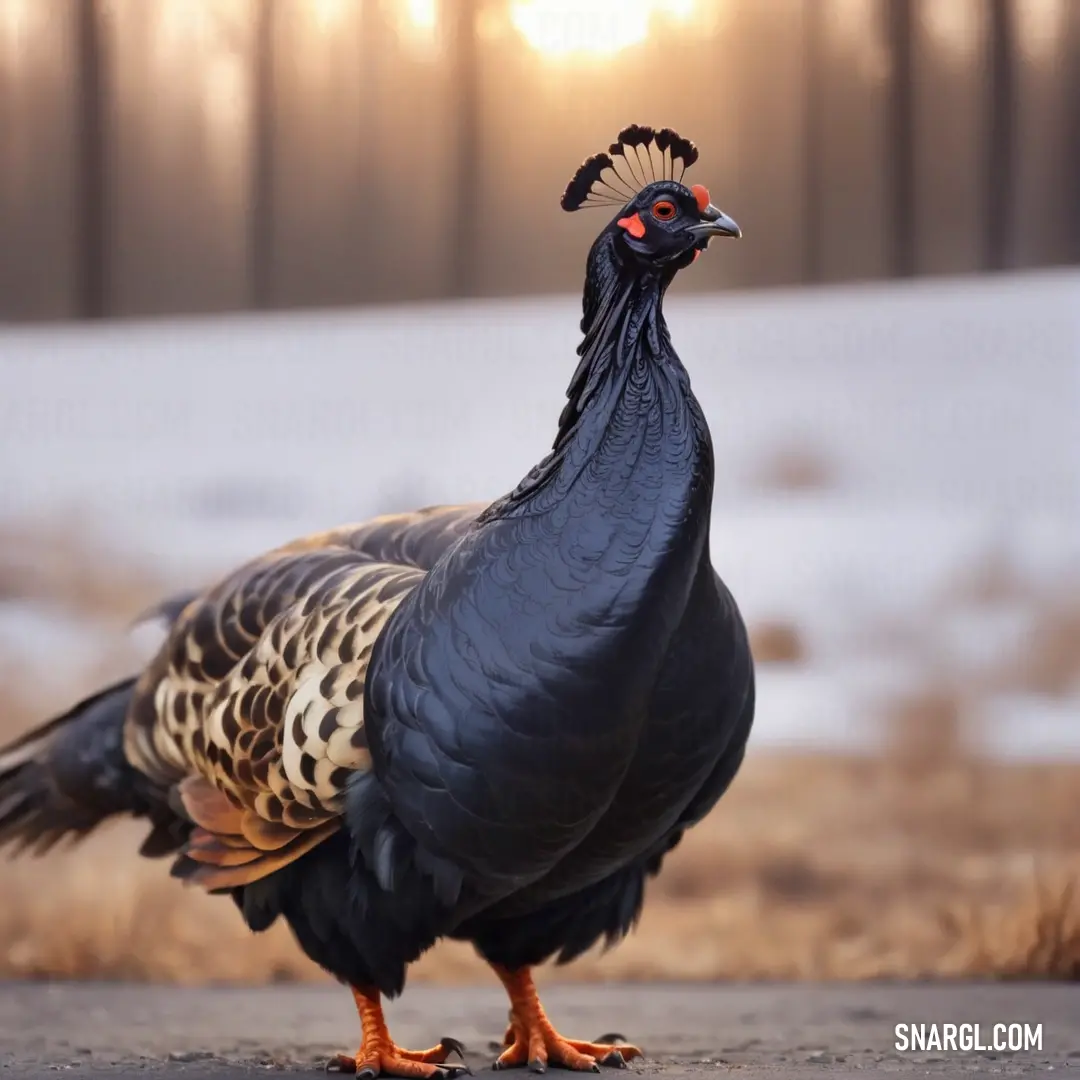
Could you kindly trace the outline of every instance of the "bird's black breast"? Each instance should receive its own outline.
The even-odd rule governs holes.
[[[459,543],[397,611],[376,645],[369,670],[366,712],[374,768],[402,825],[428,852],[462,866],[468,876],[499,895],[517,891],[541,876],[588,836],[615,796],[636,755],[669,642],[682,620],[706,540],[711,492],[711,450],[679,401],[665,402],[662,389],[631,419],[610,417],[587,452],[571,446],[551,484],[523,509],[483,523]]]
[[[741,758],[752,720],[753,665],[743,620],[730,593],[703,558],[682,620],[669,645],[650,696],[649,707],[635,745],[635,751],[615,797],[586,838],[541,879],[491,908],[488,915],[500,918],[535,910],[551,901],[592,886],[656,849],[674,829],[685,827],[712,806],[723,790],[717,790],[700,811],[696,805],[724,760],[733,754]],[[688,808],[694,809],[686,822]]]

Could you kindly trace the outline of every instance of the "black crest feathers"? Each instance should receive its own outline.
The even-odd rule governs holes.
[[[569,211],[591,206],[622,206],[647,184],[660,180],[681,181],[685,171],[699,158],[695,144],[669,128],[655,130],[649,126],[632,125],[623,129],[607,151],[588,158],[579,168],[567,186],[561,200],[562,209]]]

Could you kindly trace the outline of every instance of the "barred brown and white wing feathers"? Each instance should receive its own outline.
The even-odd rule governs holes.
[[[130,762],[162,787],[177,791],[177,809],[197,826],[174,871],[215,889],[253,881],[292,860],[338,828],[345,784],[351,773],[371,767],[362,713],[365,678],[372,647],[390,615],[441,554],[469,529],[480,507],[440,507],[411,514],[393,515],[300,540],[256,559],[183,608],[163,648],[139,680],[125,727],[125,754]]]
[[[393,610],[423,576],[420,570],[381,563],[367,563],[333,573],[303,604],[276,617],[240,666],[224,681],[208,704],[203,725],[191,740],[192,759],[200,774],[262,819],[297,829],[310,828],[340,813],[344,785],[351,771],[370,768],[363,714],[364,679],[373,644]]]
[[[187,604],[177,619],[165,645],[140,678],[125,735],[125,750],[133,764],[166,787],[187,777],[197,752],[196,737],[208,709],[208,699],[251,651],[277,617],[302,601],[317,604],[332,577],[339,570],[378,563],[426,570],[469,529],[483,507],[477,505],[439,506],[408,513],[385,515],[357,525],[346,526],[295,541],[246,564],[205,595]],[[288,668],[295,658],[283,655],[281,659]]]
[[[332,575],[367,562],[347,546],[348,530],[343,535],[328,533],[279,548],[246,564],[207,593],[187,605],[175,623],[166,642],[139,680],[125,732],[125,750],[130,762],[165,787],[178,782],[190,773],[196,752],[196,734],[201,731],[209,700],[219,687],[249,655],[276,617],[322,593]]]
[[[304,603],[275,617],[254,648],[209,700],[201,727],[181,735],[183,752],[190,753],[195,776],[180,783],[179,791],[186,815],[198,825],[176,872],[210,888],[226,888],[258,879],[304,853],[338,828],[346,782],[353,773],[371,768],[363,717],[364,682],[372,645],[394,609],[423,576],[422,570],[379,563],[364,563],[332,574]]]

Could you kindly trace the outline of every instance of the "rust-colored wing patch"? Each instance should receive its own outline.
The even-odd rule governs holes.
[[[174,867],[173,874],[211,890],[225,889],[252,883],[297,859],[338,829],[339,821],[331,820],[316,828],[305,830],[290,829],[261,821],[252,811],[239,809],[218,789],[202,777],[190,777],[179,786],[184,807],[197,824]]]

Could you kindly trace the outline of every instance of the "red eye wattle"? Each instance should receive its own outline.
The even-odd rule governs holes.
[[[660,200],[652,205],[652,213],[655,218],[662,221],[669,221],[675,217],[677,209],[674,203],[668,200]]]

